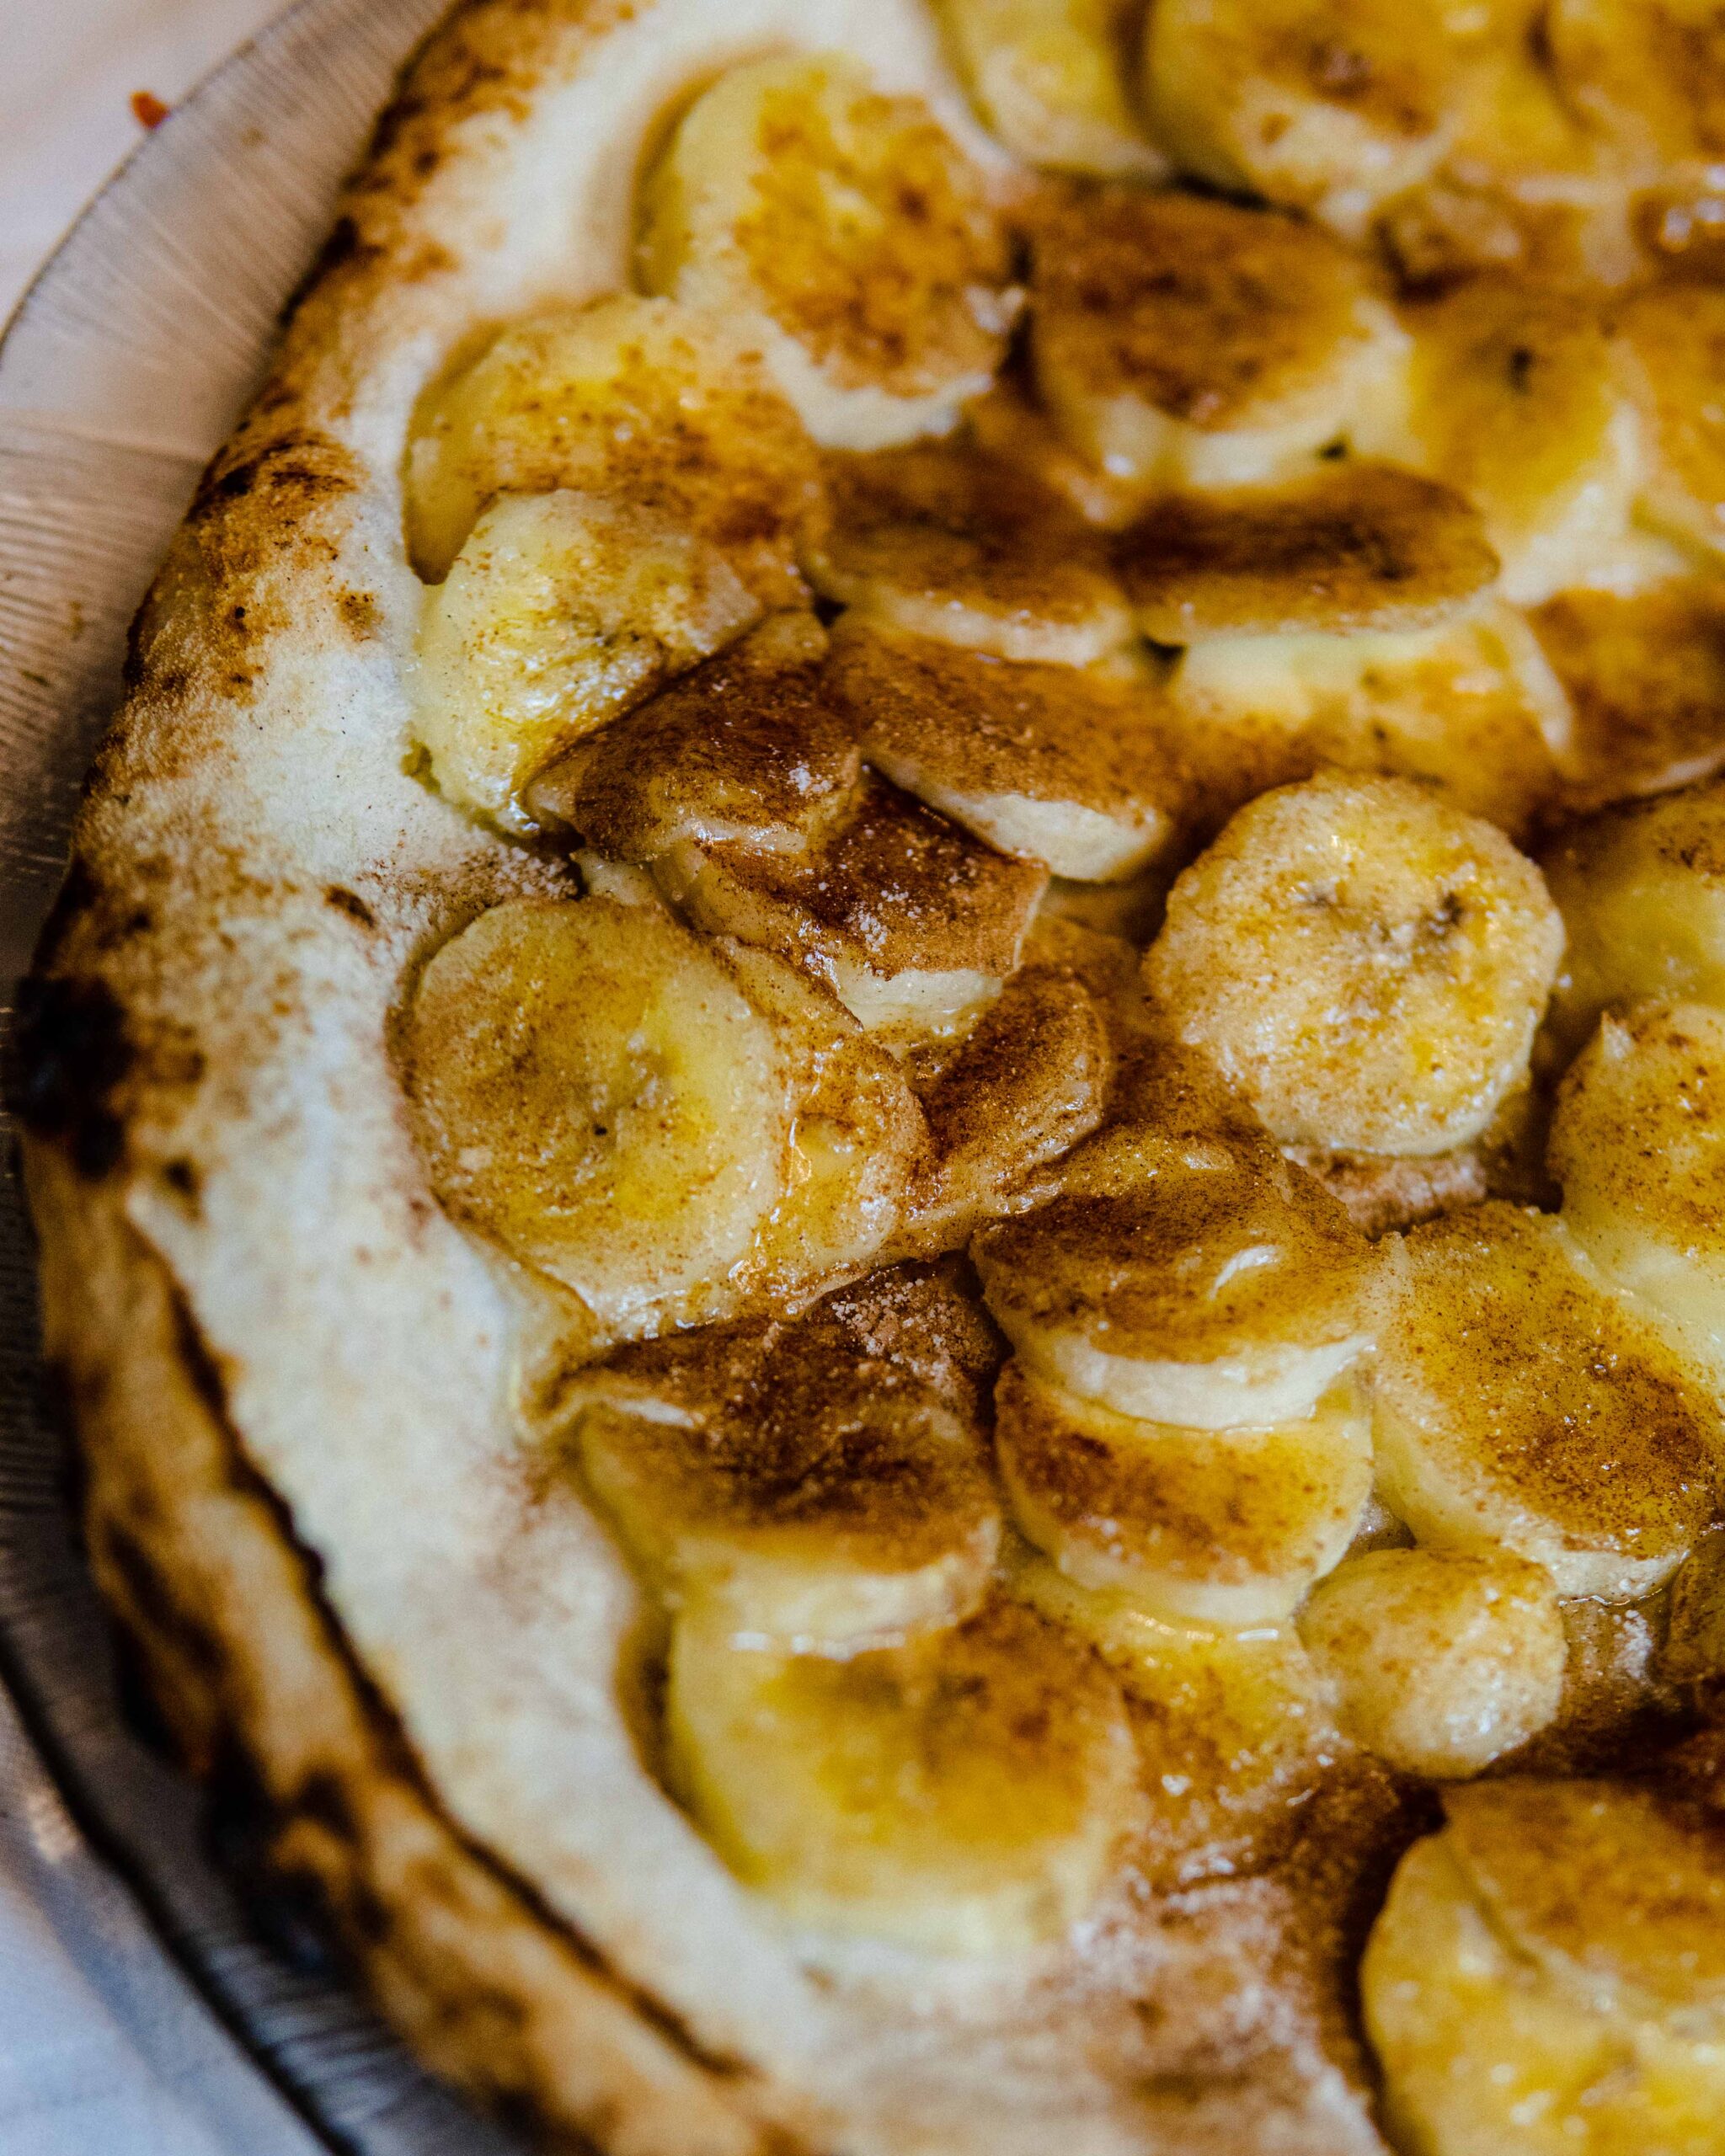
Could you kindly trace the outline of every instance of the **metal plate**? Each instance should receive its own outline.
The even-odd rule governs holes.
[[[60,873],[76,787],[115,702],[126,629],[203,464],[231,427],[255,383],[282,307],[328,227],[338,181],[356,157],[400,61],[441,10],[445,0],[307,0],[217,72],[137,150],[35,283],[0,350],[0,990],[4,1017]],[[40,1381],[32,1262],[16,1187],[0,1177],[0,1657],[18,1711],[0,1698],[0,1870],[21,1886],[148,2063],[192,2098],[216,2146],[253,2156],[313,2156],[318,2146],[370,2156],[502,2156],[517,2147],[429,2080],[337,1977],[296,1955],[291,1912],[276,1911],[276,1946],[261,1941],[226,1870],[213,1862],[207,1807],[144,1744],[120,1714],[109,1641],[71,1534],[64,1444]],[[243,1820],[227,1822],[227,1858],[243,1854]]]

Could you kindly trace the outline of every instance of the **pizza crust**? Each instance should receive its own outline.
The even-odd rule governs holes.
[[[408,1129],[391,1049],[397,1014],[425,956],[473,912],[506,896],[563,889],[561,869],[472,825],[407,769],[407,684],[420,591],[403,547],[399,467],[414,398],[476,326],[537,304],[626,285],[634,174],[676,99],[734,59],[781,43],[852,49],[891,88],[916,88],[996,168],[964,111],[918,0],[487,0],[462,10],[421,55],[359,177],[257,406],[211,469],[136,627],[126,703],[93,775],[62,897],[21,1014],[28,1187],[42,1241],[49,1352],[67,1368],[90,1468],[89,1538],[101,1583],[136,1634],[194,1769],[237,1746],[276,1808],[275,1858],[315,1877],[380,2003],[440,2071],[618,2156],[806,2149],[1038,2156],[1055,2133],[1074,2156],[1379,2149],[1327,1975],[1300,1968],[1300,1905],[1278,1880],[1220,1884],[1172,1909],[1127,1886],[1075,1941],[1007,1965],[948,1965],[793,1935],[734,1881],[647,1771],[618,1694],[641,1608],[607,1536],[572,1498],[547,1499],[525,1473],[512,1389],[536,1295],[435,1207]]]

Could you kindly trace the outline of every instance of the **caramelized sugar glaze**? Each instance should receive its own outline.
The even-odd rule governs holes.
[[[942,19],[981,118],[1015,157],[996,170],[837,56],[748,60],[692,98],[641,181],[637,290],[489,328],[421,398],[405,462],[410,551],[426,585],[416,721],[425,782],[528,846],[570,857],[583,895],[494,907],[430,960],[404,1023],[405,1085],[440,1196],[541,1294],[547,1317],[521,1394],[548,1499],[596,1506],[649,1593],[654,1766],[731,1867],[798,1924],[949,1957],[1033,1950],[1130,1890],[1162,1897],[1273,1870],[1304,1897],[1308,1953],[1341,2001],[1394,1861],[1418,1831],[1365,1956],[1365,2015],[1391,2130],[1411,2150],[1714,2148],[1719,1849],[1706,1727],[1725,1661],[1717,1550],[1725,1331],[1725,292],[1706,248],[1725,80],[1706,9],[1597,0],[1456,9],[1156,0],[1150,9],[948,0]]]

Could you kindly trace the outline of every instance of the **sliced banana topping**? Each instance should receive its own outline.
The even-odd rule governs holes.
[[[478,519],[443,583],[427,594],[419,632],[414,723],[438,787],[450,801],[519,833],[533,828],[520,796],[536,771],[673,675],[705,658],[757,618],[759,606],[716,548],[648,510],[563,490],[499,499]]]
[[[1033,231],[1031,349],[1039,390],[1067,439],[1107,473],[1154,487],[1252,485],[1295,475],[1332,440],[1366,439],[1389,430],[1398,403],[1402,337],[1384,305],[1369,292],[1359,262],[1322,232],[1280,215],[1186,194],[1115,187],[1079,192],[1051,205]]]
[[[825,979],[866,1027],[936,1031],[972,1013],[1014,969],[1027,929],[1047,882],[1039,864],[1009,860],[871,774],[849,814],[798,855],[788,856],[738,845],[679,844],[660,867],[669,889],[699,927],[777,951]]]
[[[1312,1582],[1338,1564],[1348,1549],[1371,1492],[1370,1417],[1360,1388],[1344,1379],[1305,1421],[1274,1428],[1197,1431],[1129,1417],[1044,1383],[1015,1361],[1007,1367],[996,1392],[996,1454],[1013,1518],[1021,1532],[1081,1586],[1122,1591],[1161,1618],[1238,1627],[1276,1623],[1290,1616]]]
[[[943,1272],[903,1266],[829,1296],[802,1318],[713,1326],[621,1350],[574,1379],[563,1406],[588,1486],[645,1575],[677,1603],[700,1603],[702,1624],[745,1646],[840,1656],[890,1645],[969,1615],[987,1591],[1001,1525],[979,1414],[996,1355],[991,1327]]]
[[[1012,1592],[1091,1642],[1124,1684],[1151,1814],[1141,1860],[1158,1888],[1180,1888],[1262,1861],[1296,1825],[1304,1802],[1348,1749],[1330,1716],[1323,1686],[1291,1626],[1259,1626],[1243,1630],[1171,1622],[1148,1612],[1129,1594],[1081,1587],[1044,1558],[1008,1550]]]
[[[1562,910],[1567,937],[1567,955],[1551,1013],[1554,1032],[1573,1050],[1586,1040],[1603,1009],[1645,998],[1696,1001],[1725,1009],[1725,783],[1716,782],[1659,798],[1613,808],[1573,829],[1542,861],[1551,894]]]
[[[1418,1842],[1401,1863],[1360,1969],[1366,2025],[1385,2076],[1386,2121],[1399,2146],[1437,2156],[1707,2156],[1717,2145],[1725,2079],[1718,2042],[1676,2034],[1560,1981],[1501,1928],[1499,1909],[1487,1903],[1462,1863],[1455,1828]],[[1573,1801],[1616,1806],[1619,1795],[1594,1784],[1496,1782],[1451,1792],[1456,1812],[1506,1791],[1528,1791],[1512,1822],[1526,1851],[1583,1922],[1610,1929],[1620,1892],[1641,1902],[1691,1882],[1662,1876],[1663,1849],[1650,1845],[1605,1877],[1582,1868],[1593,1850],[1573,1844],[1562,1817]]]
[[[531,782],[524,795],[528,811],[540,825],[571,832],[611,858],[649,862],[684,839],[717,843],[737,841],[773,851],[797,851],[849,803],[861,774],[855,727],[825,684],[826,634],[812,613],[780,612],[611,725],[577,743]]]
[[[1531,613],[1531,626],[1573,714],[1570,738],[1562,754],[1564,801],[1574,810],[1589,810],[1636,795],[1660,792],[1712,775],[1725,760],[1725,590],[1712,579],[1682,576],[1631,596],[1578,589],[1561,595]]]
[[[1118,1684],[1089,1649],[1024,1607],[996,1600],[961,1626],[895,1650],[836,1659],[741,1650],[697,1608],[678,1620],[670,1653],[667,1710],[673,1780],[732,1869],[802,1924],[887,1940],[937,1954],[970,1956],[1018,1952],[1057,1939],[1098,1901],[1141,1814],[1135,1754]]]
[[[847,56],[829,54],[772,56],[734,67],[691,104],[643,189],[639,269],[646,289],[724,315],[763,350],[768,368],[816,440],[833,447],[869,450],[945,430],[965,400],[989,387],[1013,315],[1008,247],[984,178],[918,99],[884,96]]]
[[[1577,1266],[1557,1220],[1495,1201],[1412,1230],[1403,1241],[1402,1262],[1381,1273],[1375,1412],[1380,1492],[1423,1544],[1447,1551],[1508,1550],[1546,1567],[1563,1594],[1629,1600],[1666,1579],[1712,1516],[1714,1410],[1653,1332]]]
[[[1339,1724],[1359,1742],[1402,1771],[1438,1780],[1469,1776],[1530,1738],[1557,1716],[1562,1700],[1567,1645],[1557,1590],[1546,1570],[1507,1553],[1470,1554],[1381,1548],[1351,1558],[1318,1584],[1299,1618],[1300,1634],[1321,1676],[1334,1688]]]
[[[821,592],[884,626],[1019,660],[1083,666],[1120,652],[1133,641],[1133,617],[1108,567],[1104,548],[1060,496],[1019,469],[962,442],[917,444],[866,456],[831,455],[825,464],[835,520],[813,572]]]
[[[1151,863],[1171,840],[1189,792],[1156,686],[1136,671],[1016,664],[872,627],[848,617],[834,633],[830,686],[861,735],[865,755],[895,784],[1002,851],[1041,862],[1060,876],[1083,881],[1124,881]]]
[[[1119,0],[938,0],[937,10],[973,99],[986,125],[1017,157],[1046,168],[1103,176],[1155,176],[1166,170],[1167,162],[1148,142],[1127,94],[1126,43],[1136,10]]]
[[[1725,152],[1725,44],[1711,0],[1552,0],[1545,24],[1545,37],[1562,93],[1589,124],[1616,150],[1630,173],[1640,178],[1674,168],[1714,165]]]
[[[1220,635],[1201,641],[1183,654],[1167,688],[1177,750],[1194,770],[1205,827],[1213,829],[1268,786],[1309,776],[1327,765],[1429,780],[1455,805],[1517,833],[1561,788],[1557,759],[1569,753],[1573,720],[1562,686],[1524,616],[1504,605],[1490,604],[1458,621],[1425,631]]]
[[[1725,291],[1697,282],[1649,285],[1624,303],[1618,325],[1632,359],[1632,377],[1645,415],[1651,450],[1642,504],[1646,515],[1680,540],[1717,555],[1725,552],[1725,408],[1717,392],[1725,372]],[[1725,128],[1725,51],[1722,51],[1720,121]]]
[[[1725,1390],[1725,1014],[1698,1006],[1646,1003],[1620,1017],[1610,1014],[1562,1081],[1550,1136],[1547,1166],[1563,1192],[1562,1223],[1610,1283],[1633,1295],[1706,1383]]]
[[[1407,631],[1439,622],[1493,579],[1498,565],[1475,509],[1453,489],[1391,465],[1345,460],[1282,486],[1167,497],[1116,542],[1116,565],[1144,634],[1158,643],[1179,647],[1215,636],[1300,632]]]
[[[881,1251],[911,1206],[915,1186],[926,1170],[931,1135],[900,1059],[869,1036],[834,995],[804,972],[768,952],[726,940],[716,950],[752,1004],[772,1025],[791,1074],[793,1113],[782,1193],[762,1225],[738,1278],[752,1297],[766,1291],[801,1297],[814,1281],[851,1274]]]
[[[1669,552],[1636,530],[1632,517],[1642,478],[1642,429],[1599,307],[1582,293],[1505,275],[1480,275],[1403,312],[1413,336],[1409,426],[1419,457],[1431,474],[1462,491],[1478,507],[1502,565],[1501,590],[1515,604],[1537,604],[1573,583],[1635,584],[1669,572]]]
[[[1527,1069],[1529,1052],[1562,953],[1562,925],[1537,871],[1498,831],[1402,780],[1330,775],[1263,795],[1233,818],[1218,842],[1175,883],[1163,930],[1146,958],[1146,982],[1185,1043],[1210,1055],[1226,1080],[1240,1086],[1276,1139],[1350,1150],[1423,1156],[1477,1138]]]
[[[1373,1250],[1312,1180],[1274,1155],[1216,1140],[1145,1138],[1132,1148],[1105,1140],[1094,1155],[1081,1150],[1070,1164],[1066,1193],[1027,1215],[984,1229],[972,1246],[991,1309],[1032,1372],[1082,1398],[1146,1420],[1205,1429],[1272,1426],[1304,1417],[1370,1342],[1364,1305]]]
[[[410,552],[419,574],[435,582],[446,574],[483,510],[500,494],[538,494],[567,488],[647,509],[716,547],[764,606],[791,606],[807,595],[798,564],[818,538],[825,518],[816,451],[796,415],[767,376],[760,355],[719,316],[636,295],[613,294],[576,306],[553,307],[509,325],[457,371],[435,382],[417,407],[406,460],[407,519]]]
[[[788,1072],[772,1028],[701,943],[655,909],[595,897],[577,902],[517,900],[491,908],[444,946],[423,970],[404,1029],[407,1084],[435,1187],[449,1209],[515,1257],[572,1289],[606,1328],[617,1329],[722,1276],[744,1256],[782,1193],[790,1112]]]
[[[1026,1185],[1097,1128],[1102,1118],[1114,1061],[1103,1001],[1071,965],[1030,962],[1013,976],[959,1048],[922,1091],[921,1105],[929,1135],[927,1158],[912,1188],[913,1234],[960,1241],[977,1220],[1022,1204]]]
[[[1219,185],[1313,211],[1341,231],[1359,232],[1375,205],[1426,179],[1447,150],[1461,119],[1465,51],[1451,19],[1462,11],[1439,7],[1415,13],[1396,0],[1157,0],[1150,14],[1145,53],[1147,103],[1155,133],[1182,167]]]

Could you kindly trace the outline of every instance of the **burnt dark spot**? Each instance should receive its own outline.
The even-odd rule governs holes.
[[[366,901],[344,885],[333,884],[327,887],[323,894],[326,903],[337,910],[349,916],[366,930],[375,930],[377,925],[376,915]]]
[[[24,981],[19,990],[7,1093],[8,1107],[25,1129],[64,1145],[78,1172],[93,1180],[106,1175],[119,1163],[124,1151],[124,1131],[113,1097],[136,1062],[122,1006],[101,982],[36,976]]]
[[[214,1681],[226,1668],[225,1650],[208,1628],[188,1614],[175,1598],[154,1562],[130,1532],[110,1521],[102,1529],[101,1553],[123,1585],[125,1592],[150,1632],[170,1643],[175,1652],[206,1681]]]
[[[1528,392],[1535,355],[1530,348],[1519,344],[1509,352],[1507,366],[1508,378],[1511,390],[1518,393]]]
[[[161,1171],[163,1181],[190,1212],[195,1215],[199,1209],[201,1193],[201,1177],[195,1163],[188,1158],[180,1155],[166,1162]]]
[[[109,1625],[114,1694],[120,1715],[131,1734],[144,1748],[171,1765],[184,1767],[187,1763],[171,1723],[158,1702],[147,1654],[134,1630],[116,1618]]]
[[[356,641],[366,641],[377,633],[381,616],[377,600],[373,594],[350,590],[341,592],[337,600],[337,610],[345,627]]]
[[[293,1800],[294,1811],[315,1823],[339,1842],[357,1846],[362,1837],[340,1777],[329,1769],[314,1769],[306,1775]]]
[[[284,323],[289,321],[307,296],[318,283],[348,264],[377,252],[365,244],[357,225],[350,215],[339,217],[307,270],[291,292],[278,318]]]

